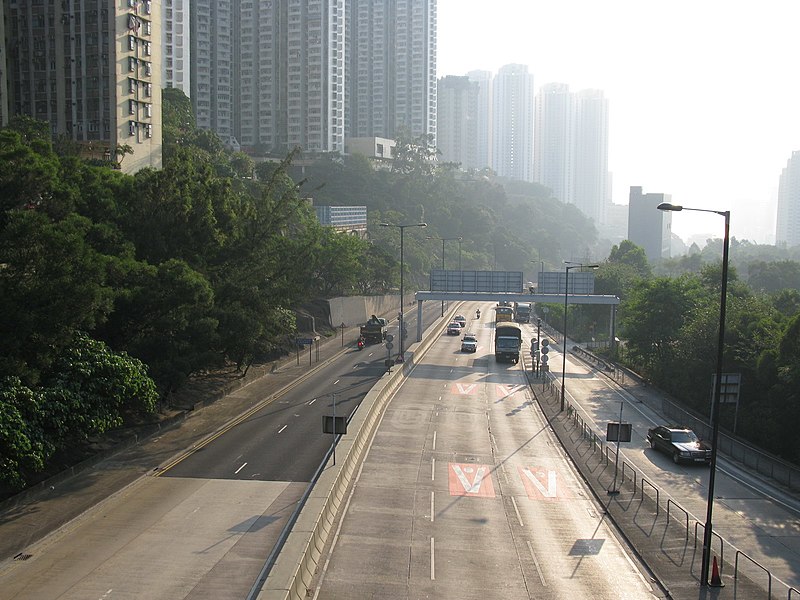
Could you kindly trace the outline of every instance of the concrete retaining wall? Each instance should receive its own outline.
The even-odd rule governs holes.
[[[365,323],[372,315],[389,316],[394,320],[399,310],[399,295],[386,295],[384,296],[358,296],[333,298],[328,301],[331,327],[338,328],[343,323],[348,327],[352,327]],[[406,294],[405,302],[406,306],[414,303],[414,294]]]

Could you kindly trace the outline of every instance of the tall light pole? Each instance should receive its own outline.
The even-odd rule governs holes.
[[[564,306],[563,331],[562,358],[561,398],[560,403],[560,411],[565,410],[565,375],[567,348],[567,326],[568,288],[569,270],[575,268],[590,268],[595,269],[600,267],[596,264],[572,263],[565,261],[565,283]]]
[[[707,503],[707,512],[704,533],[701,570],[701,586],[707,586],[711,556],[712,532],[712,520],[714,496],[719,427],[719,419],[724,343],[729,253],[729,243],[730,211],[718,211],[707,209],[690,208],[663,202],[657,208],[664,211],[680,211],[685,210],[718,214],[724,217],[724,232],[721,283],[717,359],[714,394],[712,400],[711,418],[712,422],[712,446]]]
[[[399,225],[386,223],[380,223],[380,227],[394,227],[400,229],[400,300],[399,323],[399,337],[400,337],[398,358],[402,362],[404,359],[404,279],[404,230],[408,227],[427,227],[427,223],[421,222],[419,223]]]
[[[445,271],[445,241],[459,241],[459,272],[461,269],[461,247],[462,237],[452,238],[442,238],[431,236],[427,236],[426,239],[431,240],[441,240],[442,244],[442,270]],[[446,301],[442,300],[441,309],[441,316],[444,317],[445,306],[445,302]]]
[[[540,260],[531,260],[530,262],[534,264],[540,264],[541,266],[540,274],[544,272],[544,261]],[[537,293],[538,291],[538,280],[537,282]]]

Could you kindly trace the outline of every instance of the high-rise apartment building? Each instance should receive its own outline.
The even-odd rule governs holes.
[[[162,0],[162,48],[163,52],[162,71],[162,77],[163,87],[180,89],[185,95],[190,96],[191,92],[190,61],[190,10],[191,0]]]
[[[162,159],[161,124],[161,4],[156,0],[62,0],[58,2],[36,2],[32,0],[5,0],[5,36],[9,53],[7,57],[9,114],[29,116],[49,123],[54,138],[64,136],[78,143],[86,156],[117,162],[124,172],[134,172],[145,167],[160,167]],[[126,144],[133,150],[130,156],[118,151]]]
[[[794,151],[780,177],[779,184],[776,226],[776,244],[791,247],[800,245],[800,151]]]
[[[190,94],[198,127],[215,131],[225,143],[231,145],[235,143],[233,136],[233,91],[232,0],[192,0],[191,11],[189,15],[190,25],[189,53],[191,58],[190,65]]]
[[[347,87],[347,137],[378,137],[395,138],[402,134],[414,137],[430,136],[436,144],[437,108],[436,51],[436,0],[348,0],[347,21],[347,51],[348,60]]]
[[[551,189],[555,198],[563,202],[575,205],[597,225],[606,223],[606,211],[610,203],[610,178],[608,170],[608,103],[601,90],[585,90],[575,93],[570,92],[567,84],[551,83],[541,87],[536,99],[536,110],[534,164],[535,181]]]
[[[234,7],[235,43],[235,136],[245,150],[283,153],[298,147],[306,151],[323,152],[344,150],[344,107],[345,66],[344,52],[345,0],[307,0],[303,2],[288,0],[236,0]]]
[[[493,82],[492,168],[498,175],[524,181],[534,181],[533,173],[534,141],[534,98],[533,75],[529,74],[526,65],[510,64],[500,69]]]
[[[489,168],[492,164],[492,85],[493,77],[490,71],[475,70],[467,73],[470,81],[478,85],[478,90],[476,122],[476,168],[480,169]]]
[[[643,248],[649,261],[654,262],[671,256],[671,230],[672,212],[658,210],[657,206],[662,203],[671,201],[671,195],[660,193],[650,193],[644,194],[641,186],[632,186],[630,190],[628,210],[628,240]]]
[[[609,126],[609,112],[608,103],[601,90],[584,90],[575,94],[575,107],[574,128],[575,138],[573,182],[574,182],[573,203],[596,224],[605,224],[607,220],[607,210],[610,205],[610,178],[608,168]]]
[[[568,84],[550,83],[541,87],[535,101],[534,154],[534,180],[552,191],[554,197],[563,203],[574,203],[574,184],[575,164],[574,160],[575,146],[575,107],[573,94],[569,90]]]
[[[439,161],[458,163],[465,169],[481,168],[486,165],[479,165],[477,158],[478,144],[478,111],[479,83],[471,82],[468,76],[447,76],[439,79],[438,86],[437,115],[437,147],[440,152]]]

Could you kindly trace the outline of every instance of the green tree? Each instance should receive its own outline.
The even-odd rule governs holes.
[[[38,423],[38,415],[40,400],[38,394],[22,384],[18,377],[9,377],[0,381],[0,481],[8,485],[13,489],[21,489],[26,484],[26,473],[40,472],[55,449],[44,441],[42,431]]]
[[[678,365],[681,349],[679,345],[681,331],[692,315],[702,304],[703,290],[696,279],[685,276],[677,279],[657,278],[640,281],[633,289],[621,308],[624,315],[621,320],[624,336],[626,340],[626,351],[630,360],[641,367],[647,375],[660,384],[668,380]]]
[[[651,275],[651,268],[648,262],[643,248],[628,240],[624,240],[618,245],[613,246],[607,261],[611,264],[627,265],[632,268],[638,276],[647,278]]]
[[[0,237],[0,323],[3,351],[0,355],[0,374],[20,376],[26,385],[35,384],[40,371],[48,366],[63,347],[69,343],[76,329],[92,329],[106,318],[112,307],[112,292],[105,284],[107,259],[86,243],[94,228],[87,219],[74,215],[60,222],[50,222],[45,215],[34,211],[22,211],[14,214]]]

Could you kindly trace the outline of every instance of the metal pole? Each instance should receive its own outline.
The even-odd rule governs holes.
[[[445,276],[446,278],[445,263],[445,239],[442,239],[442,269],[444,273],[445,271]],[[441,316],[443,317],[444,316],[445,308],[445,301],[443,298],[441,306]]]
[[[335,392],[332,393],[333,403],[333,434],[332,449],[333,467],[336,463],[336,453],[335,455],[336,447],[336,396]]]
[[[718,212],[725,218],[725,224],[722,265],[722,277],[720,299],[720,310],[714,402],[712,408],[712,450],[710,468],[706,520],[704,530],[703,548],[701,572],[701,586],[707,586],[711,556],[712,532],[712,519],[714,496],[719,426],[720,401],[723,364],[723,358],[726,312],[726,302],[728,271],[730,211]]]
[[[607,490],[607,494],[612,495],[620,493],[616,486],[617,480],[619,455],[621,431],[622,420],[623,402],[620,402],[620,412],[617,431],[616,452],[615,460],[614,477],[611,489]]]
[[[565,271],[565,284],[564,307],[563,330],[562,359],[561,399],[560,404],[560,411],[564,411],[565,407],[565,372],[566,364],[567,342],[567,318],[568,296],[568,284],[569,270],[574,267],[566,266]]]
[[[400,336],[399,351],[399,357],[401,361],[404,361],[404,347],[403,324],[403,316],[404,300],[403,296],[404,292],[404,232],[405,226],[399,224],[400,234],[400,252],[401,256],[400,291],[400,300],[399,323],[399,332]]]
[[[538,351],[535,358],[536,360],[536,364],[535,368],[536,372],[537,379],[540,375],[539,368],[539,362],[541,350],[541,337],[540,333],[541,327],[541,318],[537,318],[537,333],[538,347]]]

